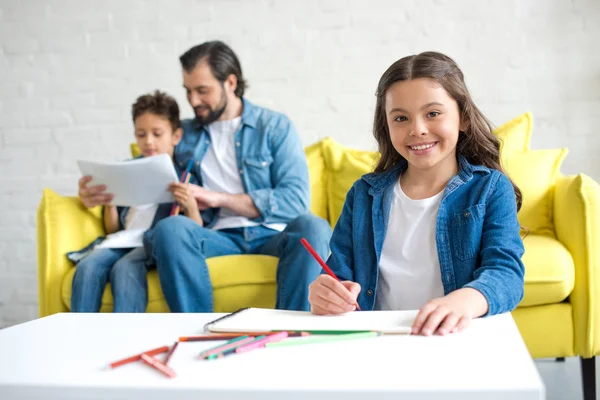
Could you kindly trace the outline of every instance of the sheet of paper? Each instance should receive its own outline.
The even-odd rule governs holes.
[[[89,185],[103,184],[107,186],[106,192],[114,194],[113,205],[126,206],[132,206],[153,203],[165,203],[174,202],[173,196],[167,189],[170,183],[179,180],[171,159],[166,153],[151,157],[146,157],[129,161],[109,163],[101,163],[78,160],[79,169],[83,175],[89,175],[93,178]]]
[[[131,229],[125,230],[118,231],[112,234],[107,235],[106,239],[96,246],[95,248],[130,248],[143,247],[143,236],[146,229]]]
[[[207,324],[207,329],[214,332],[257,332],[278,330],[301,331],[315,331],[319,330],[330,331],[353,331],[362,330],[379,331],[389,333],[410,333],[412,324],[419,310],[395,311],[357,311],[334,316],[325,316],[315,315],[309,312],[264,309],[258,308],[250,308],[234,314],[212,324]]]

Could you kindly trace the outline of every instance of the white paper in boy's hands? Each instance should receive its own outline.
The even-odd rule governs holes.
[[[92,180],[87,186],[102,184],[107,186],[106,193],[112,193],[114,198],[111,204],[122,206],[133,206],[154,203],[169,203],[175,201],[172,193],[167,190],[170,183],[179,181],[171,158],[166,153],[160,155],[120,162],[108,163],[101,163],[77,160],[81,174],[91,176]]]

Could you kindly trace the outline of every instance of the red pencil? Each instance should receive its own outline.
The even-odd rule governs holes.
[[[114,362],[110,364],[109,365],[110,368],[115,368],[123,365],[132,362],[140,360],[142,355],[145,354],[152,356],[165,352],[169,350],[169,346],[163,346],[158,348],[147,351],[130,357]]]
[[[325,262],[316,252],[308,242],[308,241],[302,237],[301,242],[304,246],[309,252],[323,268],[327,274],[339,282],[340,282],[339,278],[335,275],[333,271],[329,268]],[[357,310],[361,311],[361,309],[357,301],[355,304]]]

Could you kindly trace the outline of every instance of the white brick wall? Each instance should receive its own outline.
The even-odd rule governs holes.
[[[129,108],[136,96],[160,87],[178,98],[185,118],[191,116],[181,84],[178,56],[191,46],[213,38],[227,41],[238,54],[250,84],[248,99],[287,113],[297,126],[305,146],[328,135],[351,147],[374,149],[370,132],[375,86],[382,72],[397,58],[420,51],[440,50],[455,58],[462,67],[478,105],[497,125],[529,109],[536,116],[532,148],[570,147],[563,169],[565,173],[585,172],[600,181],[600,136],[597,132],[600,127],[600,2],[596,0],[447,0],[366,1],[362,0],[205,0],[124,1],[120,0],[0,0],[0,328],[37,317],[35,238],[35,212],[43,187],[50,187],[64,194],[75,194],[78,174],[75,162],[78,157],[114,160],[126,158],[132,137]]]

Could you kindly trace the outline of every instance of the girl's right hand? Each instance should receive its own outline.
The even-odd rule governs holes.
[[[105,193],[106,187],[105,185],[97,185],[89,187],[86,185],[92,180],[92,176],[85,176],[80,178],[78,182],[79,187],[78,194],[80,200],[84,205],[84,206],[89,208],[94,207],[98,205],[109,205],[115,195],[109,193]]]
[[[318,315],[335,314],[340,314],[356,310],[356,303],[358,295],[361,291],[361,287],[358,283],[350,281],[344,281],[340,282],[328,275],[322,274],[309,286],[309,294],[308,299],[311,305],[311,312]]]

